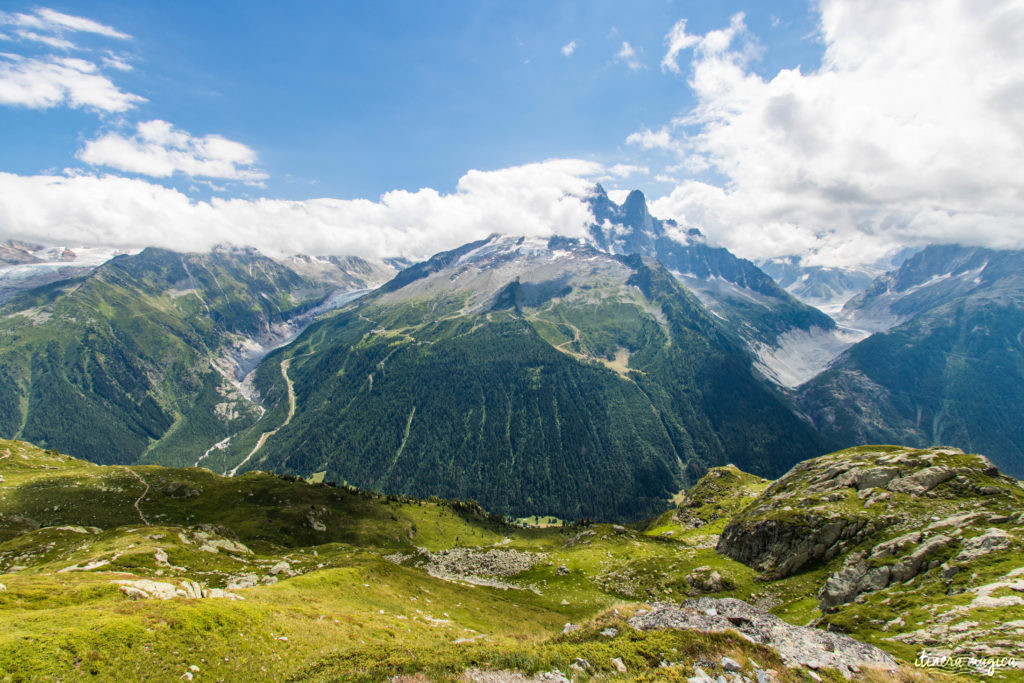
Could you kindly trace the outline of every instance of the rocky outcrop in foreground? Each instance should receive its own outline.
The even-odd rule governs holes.
[[[741,600],[729,598],[718,599],[705,597],[685,601],[677,605],[669,604],[656,604],[653,610],[630,619],[629,624],[640,630],[663,629],[667,628],[716,632],[735,631],[753,642],[775,649],[788,666],[815,669],[836,669],[849,678],[861,673],[864,667],[874,667],[892,671],[898,668],[896,660],[884,651],[841,634],[792,625]]]
[[[113,582],[119,585],[120,590],[129,598],[134,600],[143,599],[157,599],[166,600],[176,598],[196,599],[209,598],[224,598],[234,600],[243,600],[242,596],[220,589],[211,589],[205,588],[190,580],[182,580],[177,587],[173,583],[155,581],[147,579],[137,580],[118,580]]]
[[[905,518],[917,508],[920,500],[999,499],[1015,481],[1001,475],[988,459],[947,447],[922,450],[888,447],[852,449],[800,463],[772,485],[730,523],[720,536],[716,551],[764,572],[766,578],[780,579],[837,557],[902,524],[913,528],[917,522]],[[894,541],[902,548],[909,547],[911,552],[890,569],[872,570],[854,557],[844,582],[864,583],[864,589],[876,590],[897,581],[904,581],[941,563],[928,558],[934,551],[949,544],[951,538],[938,534],[912,534]],[[846,601],[860,590],[855,586],[826,598],[827,605]],[[886,553],[891,557],[896,554],[891,547]]]

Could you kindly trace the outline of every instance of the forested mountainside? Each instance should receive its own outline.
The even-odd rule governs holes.
[[[314,473],[374,490],[414,495],[473,498],[500,514],[552,514],[565,518],[636,518],[659,511],[673,492],[711,467],[731,462],[764,475],[777,474],[808,454],[827,451],[827,445],[770,384],[759,378],[748,355],[659,263],[637,256],[611,256],[575,241],[495,237],[437,256],[402,273],[388,285],[314,324],[294,343],[267,358],[257,373],[257,387],[276,404],[261,421],[233,439],[226,453],[246,459],[241,469],[268,469],[307,476]],[[273,437],[257,440],[274,428]]]
[[[120,255],[80,277],[62,280],[17,294],[0,308],[0,435],[23,438],[99,462],[131,463],[160,451],[193,450],[215,442],[259,417],[260,411],[233,372],[264,344],[273,344],[290,321],[319,305],[336,288],[318,280],[307,278],[253,250],[222,248],[207,254],[184,254],[149,248],[136,255]],[[353,278],[364,285],[384,279],[376,266],[354,263]]]
[[[1024,252],[933,245],[911,258],[899,269],[878,279],[865,293],[848,303],[843,315],[884,329],[847,350],[829,369],[800,388],[799,403],[824,433],[845,446],[874,441],[899,442],[922,446],[943,443],[986,452],[998,466],[1019,477],[1024,473],[1024,366]]]

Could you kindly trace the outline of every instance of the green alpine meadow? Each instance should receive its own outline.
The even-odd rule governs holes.
[[[471,503],[436,498],[420,500],[256,471],[230,478],[199,468],[97,465],[17,441],[0,442],[0,620],[0,666],[9,680],[156,678],[303,680],[484,680],[485,674],[515,680],[559,676],[585,680],[685,680],[700,675],[779,680],[957,680],[973,672],[914,667],[920,648],[982,642],[991,661],[1014,657],[1024,639],[1018,620],[1023,487],[982,457],[947,448],[860,447],[804,461],[773,483],[730,465],[712,468],[664,514],[637,524],[514,524]],[[999,670],[992,680],[1014,680],[1013,671]]]

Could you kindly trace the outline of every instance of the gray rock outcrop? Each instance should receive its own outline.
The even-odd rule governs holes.
[[[870,553],[862,552],[851,553],[844,562],[842,568],[830,576],[818,594],[820,609],[824,612],[833,611],[836,606],[850,602],[861,594],[881,590],[895,583],[906,581],[939,565],[939,560],[932,558],[933,553],[955,541],[950,536],[938,534],[922,541],[923,533],[913,532],[876,546]],[[882,564],[872,564],[872,560],[880,560],[890,557],[916,543],[913,551],[894,562]]]
[[[988,529],[982,534],[964,541],[961,552],[952,561],[959,563],[972,561],[986,554],[1010,548],[1016,538],[1003,530],[994,527]]]
[[[698,598],[677,604],[658,604],[650,611],[632,618],[628,623],[640,630],[647,630],[668,628],[716,632],[736,631],[749,640],[776,650],[788,667],[836,668],[848,678],[860,673],[861,667],[872,666],[890,670],[898,669],[897,661],[884,651],[841,634],[792,625],[769,613],[760,610],[740,600],[729,598]]]
[[[768,518],[729,524],[720,536],[716,551],[758,569],[775,579],[787,577],[809,565],[831,559],[875,531],[867,519],[852,517],[837,517],[829,518],[809,513],[794,515],[791,519]]]
[[[891,491],[915,495],[921,495],[931,490],[940,484],[951,479],[956,475],[956,471],[947,467],[937,466],[931,466],[889,482],[887,488]]]
[[[196,582],[186,579],[182,580],[177,586],[168,582],[162,582],[145,579],[137,580],[121,580],[113,581],[128,598],[133,600],[146,599],[156,599],[165,600],[177,598],[195,599],[212,598],[243,600],[241,596],[219,589],[205,589]]]

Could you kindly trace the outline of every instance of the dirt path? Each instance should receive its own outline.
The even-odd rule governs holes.
[[[291,358],[282,361],[280,365],[281,373],[286,383],[289,406],[287,416],[284,422],[275,429],[262,433],[252,451],[237,465],[227,473],[227,476],[232,477],[236,475],[237,471],[251,459],[263,446],[269,438],[275,434],[282,428],[290,424],[296,409],[296,401],[293,383],[288,374]]]
[[[149,484],[136,472],[125,466],[124,469],[141,482],[145,486],[145,490],[139,498],[134,501],[133,505],[138,513],[141,520],[146,526],[150,526],[150,522],[146,518],[139,507],[139,503],[148,495],[150,488]]]

